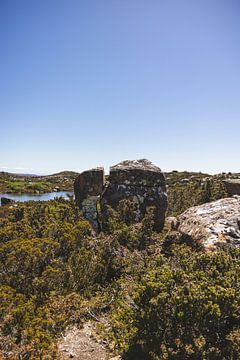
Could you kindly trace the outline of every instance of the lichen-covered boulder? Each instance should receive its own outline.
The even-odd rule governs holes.
[[[104,168],[95,168],[90,170],[85,171],[79,175],[76,179],[74,183],[74,189],[75,199],[76,203],[82,211],[85,218],[92,224],[94,228],[98,229],[98,224],[97,203],[99,198],[102,192],[104,184]]]
[[[240,179],[228,179],[224,181],[224,186],[225,184],[226,191],[229,196],[238,195],[240,195]]]
[[[164,227],[165,214],[167,207],[167,200],[165,178],[163,173],[160,168],[152,164],[150,161],[143,159],[144,160],[124,161],[110,168],[109,181],[108,185],[105,188],[101,197],[102,224],[104,229],[107,225],[109,213],[109,207],[115,210],[118,208],[120,201],[125,200],[130,200],[134,205],[134,222],[138,222],[143,219],[149,207],[154,207],[154,230],[159,231]]]
[[[178,217],[178,230],[182,235],[207,249],[215,250],[223,245],[227,245],[236,247],[240,247],[240,196],[233,196],[235,197],[221,199],[213,202],[190,208]]]

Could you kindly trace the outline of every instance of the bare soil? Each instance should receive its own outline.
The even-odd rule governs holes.
[[[61,355],[61,360],[73,359],[76,360],[120,360],[120,356],[113,356],[108,350],[105,344],[101,340],[96,337],[94,329],[94,323],[90,322],[85,323],[82,329],[79,329],[75,327],[68,329],[65,333],[59,340],[58,345],[59,351]]]

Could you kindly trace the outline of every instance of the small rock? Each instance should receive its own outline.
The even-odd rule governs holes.
[[[1,197],[1,206],[9,205],[10,203],[14,203],[14,200],[10,199],[11,198]]]

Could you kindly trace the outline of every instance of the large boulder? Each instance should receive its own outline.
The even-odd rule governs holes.
[[[225,186],[227,194],[230,196],[236,195],[240,195],[240,179],[228,179],[224,181]]]
[[[102,224],[104,229],[106,228],[109,214],[109,207],[115,210],[118,208],[120,201],[125,200],[130,200],[134,205],[134,222],[138,222],[143,219],[149,207],[154,207],[154,230],[159,231],[164,227],[165,214],[167,207],[167,200],[165,178],[163,173],[160,168],[154,165],[149,160],[141,159],[143,160],[124,161],[110,168],[109,181],[108,185],[105,188],[101,197]]]
[[[178,217],[178,231],[182,234],[183,238],[189,239],[195,243],[200,245],[207,249],[215,250],[223,245],[238,247],[240,246],[240,196],[233,196],[235,197],[221,199],[213,202],[190,208]]]
[[[74,189],[75,199],[76,203],[82,211],[85,218],[92,224],[94,228],[98,229],[98,221],[97,204],[101,194],[103,190],[104,182],[104,168],[95,168],[90,170],[85,171],[79,175],[76,179],[74,183]]]

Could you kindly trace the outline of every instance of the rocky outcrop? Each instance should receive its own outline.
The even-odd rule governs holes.
[[[124,161],[111,167],[108,182],[104,187],[104,168],[98,168],[86,171],[80,174],[76,179],[74,185],[75,198],[77,204],[83,212],[83,214],[91,223],[96,229],[100,221],[102,229],[106,230],[109,217],[109,208],[117,210],[119,205],[122,200],[129,200],[133,209],[133,222],[138,222],[143,219],[149,207],[153,207],[154,211],[154,227],[157,232],[163,228],[167,206],[167,200],[165,178],[163,173],[160,168],[152,164],[150,161],[143,159],[144,160]],[[98,216],[97,205],[100,196],[101,221]]]
[[[10,204],[14,202],[15,201],[9,198],[3,197],[1,197],[1,206],[9,205]]]
[[[79,175],[76,179],[74,183],[74,187],[75,199],[76,203],[82,211],[85,218],[90,221],[90,222],[96,230],[98,227],[97,203],[103,190],[104,182],[104,168],[95,168],[90,170],[85,171]]]
[[[224,184],[226,189],[227,194],[230,196],[236,195],[240,195],[240,179],[226,179],[228,180],[224,180]]]
[[[160,168],[152,164],[150,161],[143,159],[144,160],[124,161],[110,168],[109,181],[108,185],[105,188],[101,198],[102,221],[103,229],[105,228],[108,218],[108,208],[110,207],[115,210],[118,208],[120,201],[125,200],[130,200],[134,205],[134,222],[138,222],[143,219],[149,207],[154,207],[154,227],[156,231],[160,231],[163,227],[165,218],[165,214],[167,207],[167,200],[165,178],[163,173]]]
[[[178,217],[178,230],[182,235],[182,236],[192,240],[193,242],[203,246],[206,249],[210,249],[214,250],[223,245],[238,247],[240,246],[240,196],[233,196],[235,197],[221,199],[213,202],[190,208]]]

